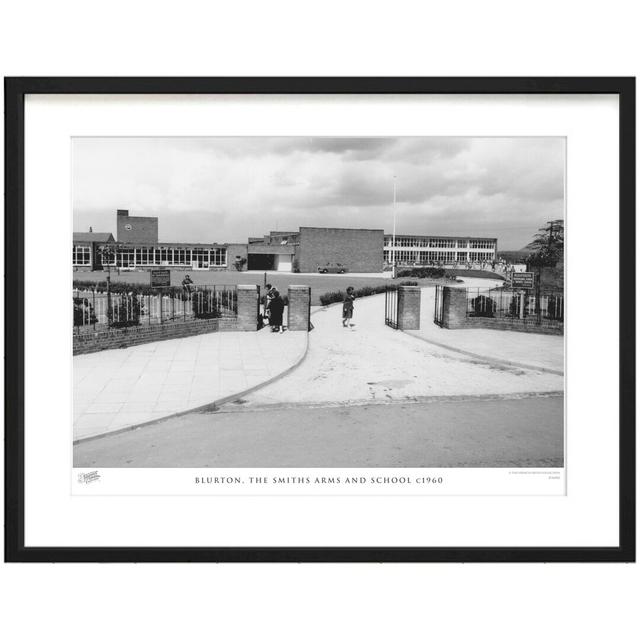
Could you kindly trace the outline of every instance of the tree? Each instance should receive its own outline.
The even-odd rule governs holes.
[[[531,249],[532,253],[527,257],[526,262],[529,269],[537,268],[535,309],[538,323],[541,319],[540,296],[540,290],[542,271],[545,267],[552,268],[564,260],[564,221],[561,219],[547,222],[546,226],[540,229],[532,241],[527,245],[527,249]]]
[[[529,267],[537,267],[540,271],[542,267],[553,267],[564,258],[564,221],[561,219],[547,222],[546,226],[540,229],[526,248],[532,250],[532,253],[527,257],[526,262]]]
[[[108,243],[98,248],[98,252],[101,258],[102,266],[107,268],[107,274],[106,278],[107,288],[107,312],[108,326],[111,326],[113,317],[110,284],[110,275],[111,265],[116,262],[117,254],[117,247],[112,243]]]
[[[236,256],[236,261],[235,259],[234,265],[237,271],[242,271],[242,270],[244,266],[247,262],[247,258],[242,256]]]

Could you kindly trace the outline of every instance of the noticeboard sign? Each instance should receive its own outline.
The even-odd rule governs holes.
[[[531,272],[512,272],[511,283],[513,288],[529,289],[534,288],[535,284],[535,273]]]
[[[166,287],[170,286],[170,269],[158,269],[156,270],[151,270],[150,285],[153,287]]]

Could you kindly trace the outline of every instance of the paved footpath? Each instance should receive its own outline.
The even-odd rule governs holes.
[[[449,330],[438,327],[433,321],[433,314],[435,302],[435,288],[429,287],[421,289],[421,330],[406,332],[415,336],[446,346],[473,353],[481,357],[494,358],[533,367],[543,368],[563,374],[564,369],[564,336],[484,329],[471,329]],[[495,286],[495,281],[483,281],[469,278],[466,283],[458,286]]]
[[[115,431],[207,405],[270,380],[293,366],[305,353],[307,342],[307,332],[289,332],[274,334],[267,330],[256,332],[218,332],[192,337],[157,342],[126,348],[75,356],[73,360],[74,386],[74,441]]]
[[[313,330],[309,335],[308,353],[301,365],[284,378],[245,397],[248,406],[281,403],[371,403],[439,396],[473,395],[563,391],[563,376],[487,362],[480,358],[465,356],[431,344],[384,325],[384,294],[356,299],[352,329],[344,329],[341,323],[341,305],[321,308],[312,315]],[[489,332],[504,340],[504,332]],[[516,334],[516,339],[527,338],[527,334]],[[449,333],[462,334],[463,330]]]

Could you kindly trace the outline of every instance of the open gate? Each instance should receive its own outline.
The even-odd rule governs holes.
[[[398,292],[396,288],[387,288],[385,291],[385,324],[396,330],[398,329]]]
[[[266,319],[264,315],[264,306],[266,306],[266,299],[263,307],[261,295],[261,290],[260,285],[257,285],[257,306],[256,313],[257,329],[260,330],[265,324]]]
[[[443,295],[443,285],[436,285],[435,290],[435,296],[434,319],[434,323],[442,327],[443,325],[444,314]]]

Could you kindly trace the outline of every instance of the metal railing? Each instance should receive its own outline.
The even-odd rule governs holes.
[[[439,326],[443,326],[444,321],[443,286],[441,285],[436,285],[435,290],[435,296],[434,319],[434,323]]]
[[[127,327],[191,321],[195,320],[237,316],[237,289],[235,285],[194,286],[191,290],[178,288],[165,289],[156,293],[138,293],[134,291],[107,292],[103,290],[73,289],[73,328],[76,333],[91,331],[102,331]]]
[[[385,324],[394,329],[398,329],[398,292],[397,288],[392,288],[390,287],[385,290]]]
[[[496,318],[502,318],[527,324],[550,325],[562,325],[564,321],[564,296],[562,291],[535,291],[515,290],[499,288],[494,289],[480,288],[467,288],[467,306],[466,313],[467,317]]]

